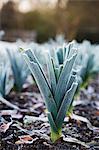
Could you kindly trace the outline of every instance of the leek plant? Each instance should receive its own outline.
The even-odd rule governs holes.
[[[94,52],[90,50],[85,52],[84,52],[79,55],[77,60],[78,62],[77,63],[81,65],[81,70],[80,68],[79,76],[80,76],[82,80],[81,87],[85,88],[89,85],[88,84],[92,79],[95,74],[99,73],[99,66],[98,61],[97,61],[95,52]]]
[[[20,92],[22,89],[23,85],[26,81],[27,78],[29,74],[30,73],[28,67],[27,69],[26,64],[21,55],[18,51],[12,50],[8,50],[7,48],[7,51],[9,58],[11,66],[12,72],[13,72],[14,82],[14,86],[15,90]]]
[[[76,70],[74,75],[74,67],[75,61],[77,54],[77,50],[73,47],[73,43],[68,44],[70,45],[64,46],[63,51],[63,61],[60,65],[59,61],[60,61],[58,57],[57,56],[56,51],[54,51],[54,57],[51,57],[50,53],[47,53],[46,55],[47,67],[47,73],[43,70],[42,66],[32,50],[27,50],[22,52],[22,54],[24,57],[29,68],[35,79],[43,97],[45,101],[45,103],[47,107],[47,111],[48,119],[50,124],[51,132],[51,140],[54,142],[59,139],[62,135],[62,126],[64,119],[73,100],[74,95],[78,84],[77,81],[77,79]]]
[[[84,41],[83,43],[79,45],[77,42],[76,45],[78,48],[79,49],[76,61],[77,67],[78,69],[79,67],[78,76],[78,86],[75,93],[75,100],[78,96],[79,98],[79,90],[82,88],[87,88],[88,85],[94,76],[95,75],[99,73],[99,63],[98,58],[99,60],[99,55],[98,53],[94,53],[96,52],[95,49],[96,46],[92,45],[87,41]],[[72,102],[70,108],[69,106],[68,116],[72,116],[71,115],[73,111],[73,107]]]
[[[0,66],[0,96],[5,97],[7,96],[5,95],[8,95],[10,91],[13,87],[13,80],[11,70],[9,66],[9,64],[1,63]]]

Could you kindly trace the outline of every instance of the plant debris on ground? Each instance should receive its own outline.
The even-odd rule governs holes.
[[[66,117],[64,121],[64,127],[62,132],[63,134],[62,138],[57,141],[53,144],[50,140],[50,130],[48,120],[45,112],[46,112],[45,106],[41,96],[37,87],[33,85],[33,88],[32,86],[28,87],[27,93],[24,88],[24,90],[20,93],[14,92],[13,91],[5,98],[8,100],[13,104],[19,107],[20,109],[19,111],[14,109],[14,110],[2,103],[0,103],[0,150],[27,150],[31,149],[36,150],[42,150],[46,149],[51,150],[66,150],[64,149],[71,150],[98,150],[99,148],[99,94],[99,76],[97,76],[91,83],[87,88],[88,89],[81,90],[80,95],[80,102],[77,100],[75,100],[75,107],[73,111],[74,115],[78,115],[78,119],[72,116],[70,118]],[[35,91],[36,89],[36,92],[32,92],[34,87]],[[88,122],[85,122],[87,118]]]

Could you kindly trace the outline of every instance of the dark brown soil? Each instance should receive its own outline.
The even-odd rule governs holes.
[[[8,95],[6,99],[8,100],[12,103],[20,107],[23,111],[19,112],[14,110],[12,112],[12,109],[5,105],[0,103],[0,126],[2,123],[3,118],[6,123],[10,123],[12,119],[12,123],[6,131],[5,133],[0,131],[0,150],[88,150],[99,150],[99,132],[95,130],[91,130],[87,125],[85,122],[74,120],[76,119],[70,119],[64,122],[63,129],[63,133],[65,137],[70,137],[75,138],[81,141],[86,143],[89,147],[88,149],[80,144],[69,142],[67,142],[62,139],[53,144],[49,139],[50,135],[50,131],[48,122],[47,121],[43,122],[41,118],[47,117],[46,116],[44,103],[37,87],[31,86],[30,88],[24,89],[22,93],[18,93],[12,92]],[[90,121],[93,126],[98,127],[99,127],[99,79],[97,78],[93,80],[86,90],[82,90],[80,93],[80,99],[82,103],[80,104],[75,106],[74,110],[74,114],[82,116],[86,118]],[[32,131],[36,131],[35,130],[39,132],[31,135],[34,141],[30,144],[17,144],[17,142],[20,138],[20,136],[25,135],[30,135],[27,133],[32,133]],[[40,118],[36,120],[29,120],[24,117],[29,116],[34,116]],[[18,128],[21,127],[21,129]]]

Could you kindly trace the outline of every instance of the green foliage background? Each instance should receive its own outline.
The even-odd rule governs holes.
[[[99,7],[99,1],[85,1],[79,0],[72,1],[74,0],[68,0],[68,1],[67,5],[66,2],[62,8],[57,2],[57,4],[55,8],[47,8],[31,10],[30,12],[24,13],[19,12],[15,4],[13,1],[9,1],[3,5],[2,9],[0,13],[1,23],[1,29],[8,30],[18,30],[36,31],[37,35],[37,42],[42,42],[46,41],[50,38],[54,38],[56,34],[64,34],[67,40],[77,39],[79,41],[86,39],[91,40],[92,42],[96,41],[97,42],[99,38],[99,10],[98,5]],[[60,4],[61,0],[59,0]]]

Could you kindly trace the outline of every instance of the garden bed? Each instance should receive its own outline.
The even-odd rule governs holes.
[[[98,150],[99,148],[99,131],[97,127],[99,127],[99,78],[97,77],[98,78],[94,79],[87,89],[82,90],[80,93],[80,97],[75,104],[74,111],[73,111],[75,115],[70,118],[65,118],[63,128],[63,134],[64,136],[59,140],[53,144],[50,140],[50,130],[48,121],[47,121],[45,105],[44,104],[41,96],[37,87],[35,86],[31,86],[26,89],[24,89],[22,93],[16,93],[12,91],[7,98],[10,102],[19,107],[21,111],[13,110],[9,107],[1,103],[0,104],[0,130],[2,131],[0,134],[0,150],[33,150],[47,150],[45,149],[52,150],[88,150],[86,149],[93,150]],[[78,117],[78,119],[74,116],[76,115],[81,116],[85,118],[82,118]],[[31,92],[34,91],[36,92]]]

